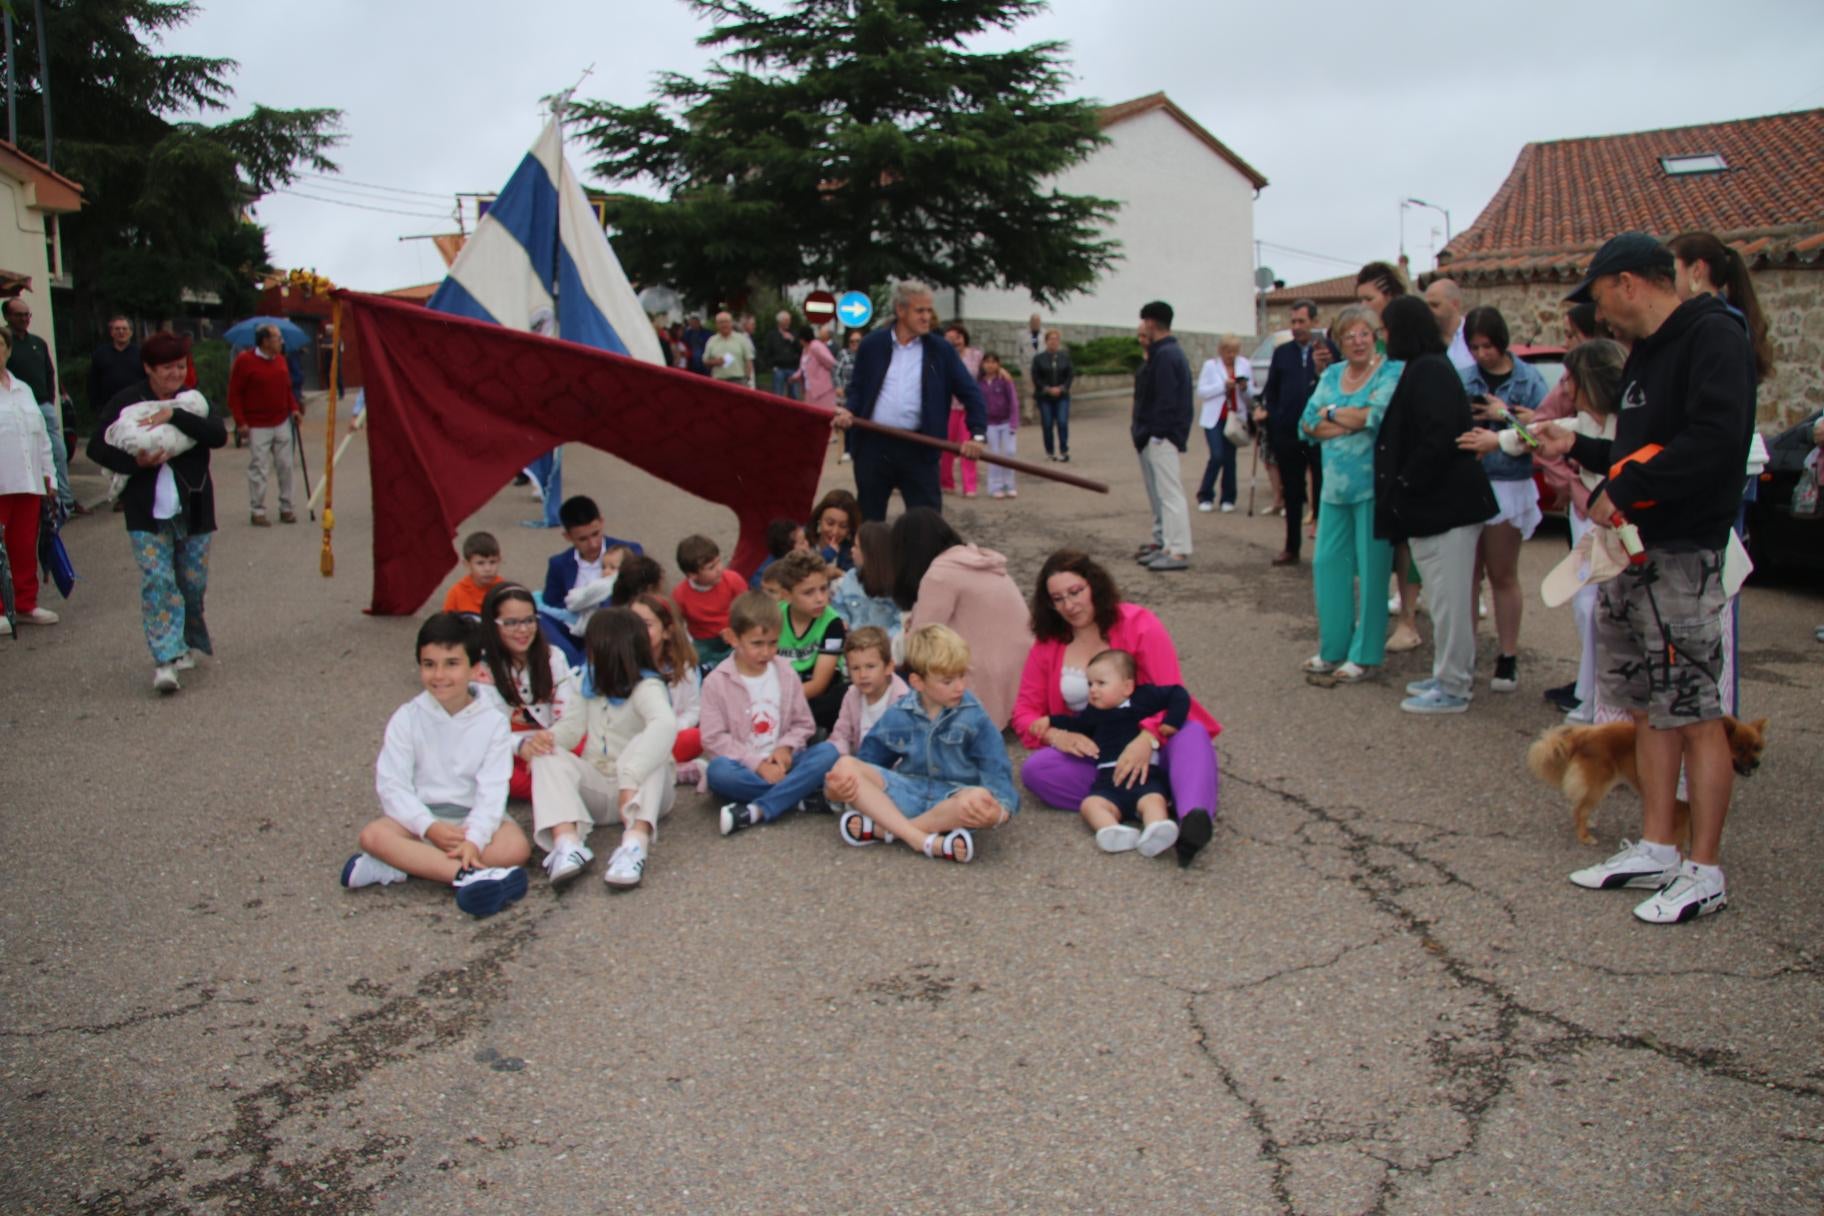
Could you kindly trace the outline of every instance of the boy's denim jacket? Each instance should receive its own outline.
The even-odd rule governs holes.
[[[906,777],[952,787],[983,785],[1010,814],[1018,811],[1019,797],[1014,784],[1012,768],[1000,730],[995,727],[973,692],[966,692],[959,706],[942,711],[934,721],[925,715],[919,692],[913,691],[890,707],[863,741],[855,757]]]

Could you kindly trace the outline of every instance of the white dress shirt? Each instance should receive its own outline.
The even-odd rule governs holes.
[[[44,495],[46,477],[54,477],[53,455],[43,417],[31,389],[17,376],[6,376],[7,383],[0,385],[0,494]]]
[[[889,364],[873,410],[873,422],[914,431],[919,430],[922,420],[922,377],[924,360],[922,339],[915,335],[910,342],[901,344],[895,332],[891,334],[892,350]]]
[[[1476,362],[1467,345],[1464,334],[1464,327],[1460,322],[1448,346],[1447,356],[1455,368],[1460,372],[1475,368]]]

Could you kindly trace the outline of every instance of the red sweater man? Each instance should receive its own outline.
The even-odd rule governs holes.
[[[269,356],[253,349],[239,355],[232,366],[228,390],[228,407],[239,429],[286,427],[294,408],[288,365],[282,357]]]

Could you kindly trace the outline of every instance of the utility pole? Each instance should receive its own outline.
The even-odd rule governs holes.
[[[34,0],[34,15],[38,56],[38,69],[43,115],[45,165],[55,169],[50,73],[43,0]],[[9,42],[9,84],[12,76],[10,40]]]

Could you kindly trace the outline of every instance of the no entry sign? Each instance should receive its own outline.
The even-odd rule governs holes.
[[[802,309],[807,322],[814,326],[825,324],[834,321],[836,314],[836,297],[828,291],[816,291],[809,294],[803,302]]]

